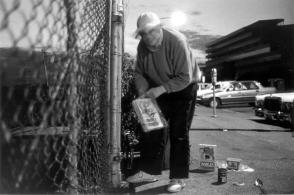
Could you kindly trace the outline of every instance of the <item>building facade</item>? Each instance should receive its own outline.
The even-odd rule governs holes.
[[[216,68],[218,72],[218,80],[256,80],[267,86],[269,85],[273,85],[279,88],[279,90],[287,90],[294,89],[294,25],[284,25],[284,19],[274,19],[272,20],[261,20],[240,29],[209,43],[207,46],[207,60],[205,74],[209,77],[211,68]]]

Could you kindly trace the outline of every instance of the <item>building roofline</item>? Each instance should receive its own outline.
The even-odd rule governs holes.
[[[261,25],[277,25],[282,22],[284,22],[284,19],[280,18],[279,19],[261,20],[259,20],[249,25],[232,32],[222,37],[211,42],[206,45],[208,47],[212,47],[210,46],[216,45],[222,42],[227,39],[235,36],[253,27]]]

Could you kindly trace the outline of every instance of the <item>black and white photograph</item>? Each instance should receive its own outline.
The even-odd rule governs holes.
[[[163,195],[167,194],[200,195],[237,194],[294,194],[294,0],[98,0],[0,0],[0,194],[138,194]]]

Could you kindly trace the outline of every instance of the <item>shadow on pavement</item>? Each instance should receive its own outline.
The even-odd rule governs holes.
[[[222,183],[217,181],[217,182],[210,183],[213,185],[222,185],[226,183]]]
[[[209,170],[195,169],[194,170],[190,170],[189,172],[194,173],[209,173],[213,172]]]
[[[167,187],[167,185],[163,185],[161,186],[155,187],[150,189],[144,190],[138,192],[134,192],[130,194],[160,194],[167,193],[166,189]]]
[[[290,124],[288,122],[284,122],[275,120],[271,120],[259,119],[249,119],[251,120],[258,123],[270,125],[281,127],[286,128],[290,128]]]

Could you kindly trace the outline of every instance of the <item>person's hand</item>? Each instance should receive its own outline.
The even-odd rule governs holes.
[[[147,91],[143,96],[146,98],[154,98],[154,99],[158,97],[164,93],[166,92],[166,90],[163,86],[159,86],[159,87],[152,88]]]
[[[145,97],[146,91],[140,90],[138,92],[138,99],[146,98]]]

